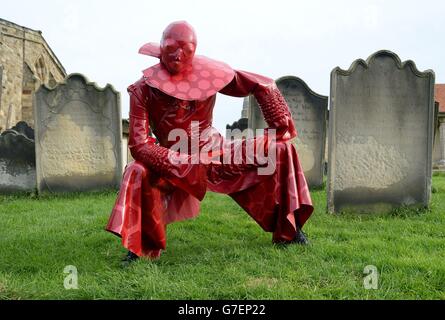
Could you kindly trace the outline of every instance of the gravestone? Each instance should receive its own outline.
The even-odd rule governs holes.
[[[35,138],[34,131],[25,121],[19,121],[16,125],[9,129],[19,133],[26,136],[28,138],[32,140],[36,139]]]
[[[243,100],[243,104],[241,114],[241,118],[231,124],[232,125],[228,124],[226,126],[226,134],[225,136],[227,140],[238,139],[248,138],[249,133],[247,129],[248,129],[248,115],[249,101],[249,97],[245,97]]]
[[[62,192],[96,190],[119,187],[122,174],[122,149],[121,144],[122,130],[119,93],[114,90],[112,86],[108,85],[104,88],[98,88],[95,83],[90,83],[82,74],[71,74],[60,84],[53,88],[41,86],[35,94],[35,117],[37,186],[39,191]]]
[[[430,70],[420,73],[412,61],[402,62],[396,54],[386,50],[376,52],[368,58],[366,62],[360,59],[355,61],[347,72],[337,67],[331,72],[331,87],[329,125],[328,191],[328,212],[341,212],[345,211],[369,213],[388,212],[398,207],[411,206],[425,207],[429,205],[431,187],[434,104],[434,73]]]
[[[0,116],[1,116],[3,112],[2,111],[2,99],[3,83],[3,66],[0,65]],[[1,121],[0,124],[0,131],[2,130],[1,125]]]
[[[259,134],[262,134],[262,130],[259,130],[267,127],[267,123],[265,121],[261,110],[254,96],[250,95],[248,99],[249,106],[248,111],[248,128],[253,130],[252,134],[257,134],[257,129]]]
[[[5,193],[27,191],[34,191],[36,187],[36,172],[35,149],[34,136],[32,128],[28,127],[25,122],[19,122],[16,126],[1,133],[0,138],[0,193]]]
[[[241,118],[248,118],[249,101],[249,96],[248,96],[244,98],[243,101],[241,116]]]
[[[297,77],[291,76],[285,76],[276,81],[277,86],[284,97],[290,109],[298,134],[294,141],[306,179],[310,187],[319,187],[323,185],[324,164],[327,123],[327,113],[328,97],[320,95],[311,90],[303,80]],[[250,99],[251,103],[249,118],[249,127],[255,129],[267,127],[262,114],[255,99]]]

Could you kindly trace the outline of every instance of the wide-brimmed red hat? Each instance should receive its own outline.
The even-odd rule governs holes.
[[[148,85],[176,98],[184,100],[204,100],[215,94],[231,82],[235,74],[234,70],[230,66],[225,63],[211,59],[207,57],[198,55],[194,55],[191,67],[184,71],[173,75],[160,63],[145,69],[143,73],[145,80]],[[159,44],[155,43],[148,43],[139,48],[139,53],[159,58],[161,57],[161,49]]]

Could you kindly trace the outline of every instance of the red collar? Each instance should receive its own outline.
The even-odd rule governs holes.
[[[191,69],[186,72],[174,75],[171,75],[161,63],[155,65],[148,68],[143,71],[145,81],[148,85],[157,89],[169,95],[182,100],[204,100],[212,96],[222,89],[231,82],[236,72],[228,65],[222,62],[217,61],[204,56],[195,55],[193,61]],[[139,53],[156,57],[160,57],[159,45],[150,43],[143,46],[139,51]]]

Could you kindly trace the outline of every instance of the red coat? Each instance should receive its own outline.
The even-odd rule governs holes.
[[[272,112],[272,116],[268,115],[268,123],[274,121],[285,124],[286,140],[279,140],[276,144],[276,156],[275,169],[271,175],[260,175],[257,167],[265,167],[257,161],[248,164],[245,158],[241,164],[224,164],[222,159],[229,152],[231,157],[238,152],[246,152],[246,139],[243,144],[226,141],[212,126],[212,114],[216,97],[215,93],[205,99],[189,101],[176,98],[152,86],[143,78],[128,88],[130,95],[130,114],[129,147],[135,161],[126,166],[120,191],[106,229],[122,238],[123,246],[139,256],[157,257],[166,247],[166,225],[172,222],[198,216],[200,203],[207,190],[230,195],[265,231],[273,232],[273,242],[292,241],[296,232],[296,225],[302,227],[313,211],[310,194],[295,147],[288,139],[295,137],[297,133],[287,105],[280,114],[274,114],[274,102],[278,97],[282,105],[284,100],[272,80],[255,74],[241,71],[235,71],[233,78],[219,93],[237,97],[244,97],[252,94],[272,107],[262,111],[266,114]],[[190,139],[192,135],[191,126],[193,121],[199,121],[199,133],[207,129],[209,134],[199,144],[199,151],[211,144],[214,158],[221,160],[209,163],[173,165],[166,160],[166,149],[162,148],[158,153],[152,153],[154,140],[149,135],[150,130],[156,137],[160,146],[171,148],[177,141],[168,141],[168,134],[173,129],[184,129]],[[268,137],[261,136],[252,139],[255,148],[266,147]]]

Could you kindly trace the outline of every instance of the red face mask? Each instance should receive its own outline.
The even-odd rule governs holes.
[[[172,74],[177,74],[191,69],[192,63],[196,48],[197,41],[196,39],[196,35],[191,25],[184,21],[176,22],[169,25],[164,31],[160,46],[161,52],[161,61],[165,68]]]

